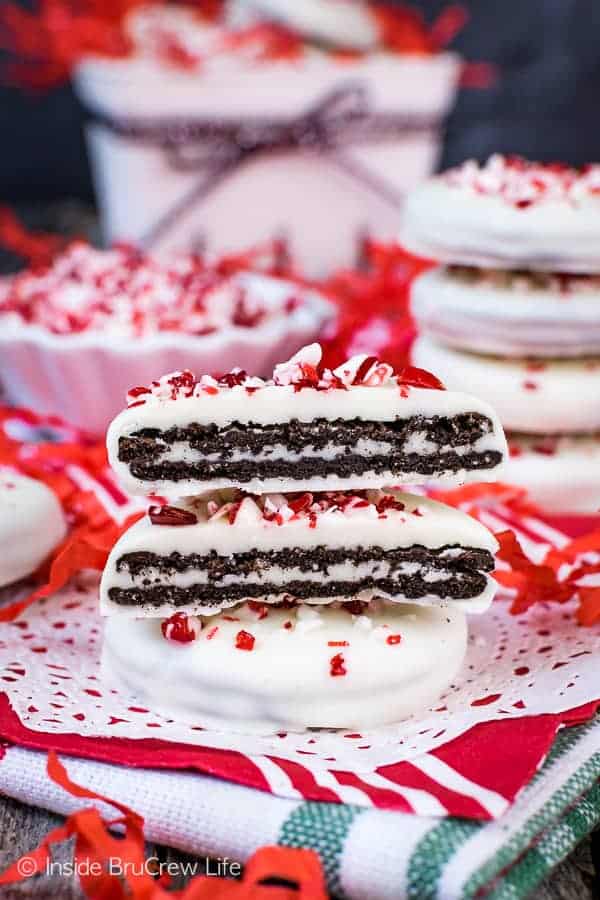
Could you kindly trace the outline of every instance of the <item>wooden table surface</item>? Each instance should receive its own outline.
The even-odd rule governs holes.
[[[555,870],[531,896],[535,900],[600,900],[600,881],[598,867],[600,860],[600,831],[577,847],[571,857]],[[61,817],[0,796],[0,871],[21,855],[34,848],[49,831],[61,823]],[[0,897],[4,900],[23,900],[31,898],[38,900],[80,900],[82,895],[74,878],[53,875],[39,877],[18,885],[0,888]],[[174,850],[149,843],[147,849],[148,856],[156,857],[162,862],[170,861],[183,862],[194,858]],[[69,845],[59,848],[56,858],[63,861],[70,859]],[[185,881],[178,883],[176,879],[172,886],[181,887]]]

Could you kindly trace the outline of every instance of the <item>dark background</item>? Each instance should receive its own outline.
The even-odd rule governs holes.
[[[463,90],[448,122],[442,167],[473,157],[484,159],[493,151],[517,153],[542,160],[560,159],[576,164],[600,159],[600,126],[597,113],[600,95],[600,0],[464,0],[471,19],[453,45],[469,60],[484,60],[497,64],[500,73],[496,85],[485,90]],[[80,113],[69,86],[43,96],[32,96],[6,85],[0,85],[0,202],[37,205],[68,197],[91,201],[92,191],[81,129]],[[411,0],[413,5],[421,8],[430,21],[447,4],[447,0]]]

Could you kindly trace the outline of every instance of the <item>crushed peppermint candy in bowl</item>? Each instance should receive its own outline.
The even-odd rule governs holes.
[[[274,363],[319,335],[324,324],[333,317],[333,307],[319,293],[282,279],[246,271],[229,273],[217,264],[210,266],[192,253],[158,259],[125,245],[102,251],[77,240],[43,269],[25,270],[0,282],[0,378],[10,389],[10,400],[45,414],[59,414],[91,434],[102,435],[131,384],[148,382],[157,370],[169,371],[184,366],[207,372],[224,372],[236,365],[261,376],[271,372]]]

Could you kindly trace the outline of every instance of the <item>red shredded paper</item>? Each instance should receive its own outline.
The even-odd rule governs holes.
[[[9,208],[0,206],[0,245],[20,257],[34,269],[42,268],[48,266],[56,255],[64,246],[66,242],[58,235],[46,233],[34,233],[26,230],[22,224]]]
[[[147,0],[38,0],[32,13],[9,1],[0,7],[0,48],[8,51],[12,58],[8,71],[9,78],[16,84],[33,89],[47,89],[65,82],[79,61],[88,55],[99,55],[110,58],[121,58],[131,54],[133,47],[124,25],[127,14],[144,4]],[[381,46],[391,52],[430,54],[440,52],[464,26],[467,16],[465,9],[458,5],[450,5],[429,28],[419,11],[408,6],[376,1],[371,6],[379,27]],[[225,45],[233,50],[250,46],[258,51],[257,58],[266,60],[295,59],[303,52],[304,44],[302,38],[280,25],[267,22],[231,33]],[[200,62],[174,39],[167,37],[163,54],[165,61],[182,69]],[[222,18],[223,0],[182,0],[184,4],[200,16],[214,22]],[[341,50],[336,55],[353,58],[361,54]]]
[[[143,818],[128,807],[73,782],[53,750],[49,752],[47,767],[49,777],[72,796],[106,803],[120,813],[112,819],[105,818],[95,807],[88,807],[67,817],[65,823],[49,833],[35,850],[29,852],[0,875],[0,885],[11,884],[45,872],[52,859],[51,846],[74,837],[74,862],[84,896],[98,900],[170,900],[282,900],[328,900],[322,868],[318,856],[310,850],[265,846],[247,861],[241,881],[212,876],[196,876],[181,891],[166,890],[170,880],[164,875],[155,880],[145,859]],[[268,886],[264,883],[275,878],[295,886]],[[122,828],[122,836],[115,836],[110,830],[116,827]],[[27,861],[26,876],[20,863],[23,859]],[[111,860],[118,860],[120,865],[108,867]]]
[[[511,614],[519,615],[538,603],[565,603],[574,599],[578,600],[577,619],[581,625],[590,626],[600,622],[600,586],[590,586],[579,583],[585,578],[600,574],[600,529],[571,540],[562,548],[550,548],[541,562],[535,563],[527,556],[513,531],[507,529],[495,534],[500,546],[497,557],[507,568],[495,570],[494,576],[498,583],[514,592]],[[435,499],[463,509],[476,518],[480,518],[481,509],[499,503],[519,516],[538,515],[540,511],[527,502],[526,490],[495,482],[495,484],[472,484],[454,490],[432,492]]]
[[[338,271],[318,286],[335,302],[338,308],[337,325],[332,336],[323,341],[323,364],[334,369],[355,353],[375,353],[398,371],[409,364],[409,351],[416,332],[409,308],[409,291],[412,280],[433,264],[413,256],[397,245],[365,241],[363,248],[363,260],[361,268]]]

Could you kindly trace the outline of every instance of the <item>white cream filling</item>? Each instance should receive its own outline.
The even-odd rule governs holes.
[[[184,572],[167,573],[155,567],[150,567],[133,576],[125,570],[114,572],[111,587],[149,589],[156,586],[172,586],[185,589],[195,585],[211,584],[217,590],[233,585],[261,585],[265,584],[281,586],[282,590],[292,581],[308,581],[313,583],[339,581],[359,581],[365,577],[388,578],[392,572],[394,577],[419,575],[425,582],[432,583],[461,577],[461,573],[453,572],[448,569],[433,569],[428,565],[416,562],[402,562],[396,565],[386,560],[374,560],[355,564],[348,561],[327,566],[327,575],[316,568],[311,572],[296,566],[287,568],[276,566],[267,566],[263,570],[244,574],[236,572],[227,573],[223,578],[210,582],[206,569],[192,568]]]
[[[397,446],[390,441],[377,441],[361,438],[351,445],[344,445],[329,443],[320,450],[308,445],[299,451],[292,451],[283,443],[272,444],[260,451],[244,451],[233,448],[225,460],[228,463],[247,461],[259,462],[283,460],[293,462],[309,458],[329,461],[345,455],[349,447],[353,454],[368,458],[385,456],[397,449],[400,453],[427,456],[454,452],[459,458],[473,452],[480,453],[497,448],[497,438],[492,432],[484,435],[476,441],[458,445],[445,444],[441,446],[427,438],[427,431],[412,432],[402,444]],[[187,441],[178,441],[171,444],[164,444],[164,450],[156,462],[179,462],[189,464],[200,462],[220,462],[224,455],[220,452],[206,454],[201,451],[191,447]]]
[[[227,457],[226,462],[234,462],[251,460],[256,462],[281,460],[292,461],[299,461],[306,458],[313,458],[331,460],[346,454],[346,445],[342,445],[330,443],[321,449],[316,449],[310,445],[300,451],[292,451],[284,444],[278,443],[270,445],[261,451],[242,451],[234,448]],[[187,463],[204,462],[220,462],[223,458],[223,454],[219,452],[207,454],[193,448],[185,441],[179,441],[172,444],[165,444],[165,450],[160,457],[160,462],[183,462]],[[369,456],[386,455],[392,451],[393,445],[388,442],[379,442],[360,438],[353,446],[352,451],[360,455]]]

